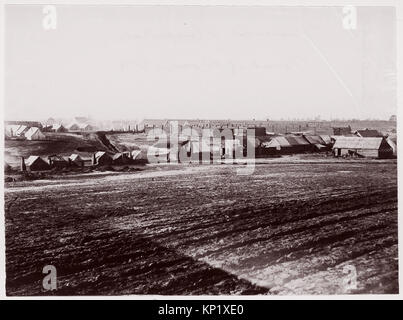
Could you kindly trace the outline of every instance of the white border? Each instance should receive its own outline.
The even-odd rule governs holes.
[[[403,34],[403,0],[352,0],[348,1],[342,0],[257,0],[207,0],[203,1],[191,0],[119,0],[115,1],[109,0],[86,0],[82,1],[76,0],[63,0],[43,1],[32,0],[20,1],[0,0],[0,120],[0,144],[1,148],[0,157],[0,189],[2,194],[0,202],[1,211],[0,220],[0,299],[13,300],[59,300],[63,299],[80,300],[85,300],[89,299],[98,300],[108,299],[113,300],[222,300],[282,300],[286,299],[295,300],[311,299],[316,300],[337,300],[348,299],[355,300],[402,299],[403,295],[402,278],[402,267],[401,240],[403,236],[401,211],[398,207],[398,224],[399,270],[399,286],[400,293],[395,295],[360,295],[295,295],[273,296],[231,296],[227,295],[215,296],[206,295],[198,296],[181,296],[141,295],[119,296],[67,296],[7,297],[5,293],[5,243],[4,198],[4,132],[3,128],[4,122],[4,50],[5,22],[4,5],[43,5],[47,4],[60,5],[165,5],[196,5],[247,6],[342,6],[346,5],[365,6],[392,6],[396,8],[397,22],[396,28],[397,66],[397,114],[398,120],[397,129],[399,142],[402,129],[400,119],[403,115],[400,110],[403,106],[403,76],[398,70],[402,70],[403,48],[403,36],[397,36]],[[398,197],[402,198],[402,187],[400,161],[398,161]],[[403,152],[399,147],[398,152],[398,159],[403,158]]]

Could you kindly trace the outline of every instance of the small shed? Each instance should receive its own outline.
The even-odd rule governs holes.
[[[36,171],[49,170],[50,168],[49,164],[39,156],[30,156],[25,162],[25,166],[27,170],[32,171]]]
[[[121,165],[129,163],[130,161],[129,155],[126,153],[117,153],[112,156],[112,160],[113,164],[117,165]]]
[[[102,151],[97,151],[93,156],[93,164],[96,165],[108,165],[112,164],[113,160],[112,159],[106,152]]]
[[[50,155],[52,156],[48,156],[48,162],[50,167],[53,168],[65,168],[69,166],[69,161],[60,156],[56,155]]]

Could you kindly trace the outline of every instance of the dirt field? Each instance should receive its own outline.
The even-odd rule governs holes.
[[[7,183],[5,194],[7,295],[138,294],[323,294],[346,293],[398,293],[397,204],[397,174],[396,162],[357,162],[273,163],[257,165],[254,174],[249,176],[235,175],[235,165],[174,167],[154,168],[142,172],[107,175],[75,176],[70,178]],[[46,265],[53,265],[57,268],[58,290],[46,293],[42,288],[42,268]],[[355,271],[357,276],[356,289],[346,282]]]

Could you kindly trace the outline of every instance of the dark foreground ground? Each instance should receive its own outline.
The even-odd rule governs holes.
[[[257,165],[254,174],[249,176],[236,175],[234,166],[228,165],[181,167],[153,169],[140,172],[109,175],[77,176],[61,179],[7,183],[5,194],[6,228],[6,287],[8,295],[39,295],[46,294],[69,295],[142,294],[297,294],[398,293],[397,205],[397,181],[396,162],[367,162],[275,163]],[[42,287],[42,267],[53,264],[57,270],[58,290],[46,293]],[[355,288],[354,274],[358,275]]]

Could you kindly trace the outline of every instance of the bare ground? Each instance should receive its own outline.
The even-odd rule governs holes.
[[[74,176],[69,179],[6,183],[5,194],[7,295],[31,295],[54,294],[60,295],[135,294],[323,294],[346,293],[398,293],[397,210],[397,181],[396,162],[373,162],[271,163],[257,165],[253,175],[236,175],[235,166],[228,165],[155,168],[144,172],[108,175]],[[42,268],[46,265],[55,265],[58,275],[58,291],[46,292],[42,289]],[[351,267],[357,273],[356,288],[351,287],[347,281],[351,275]]]

